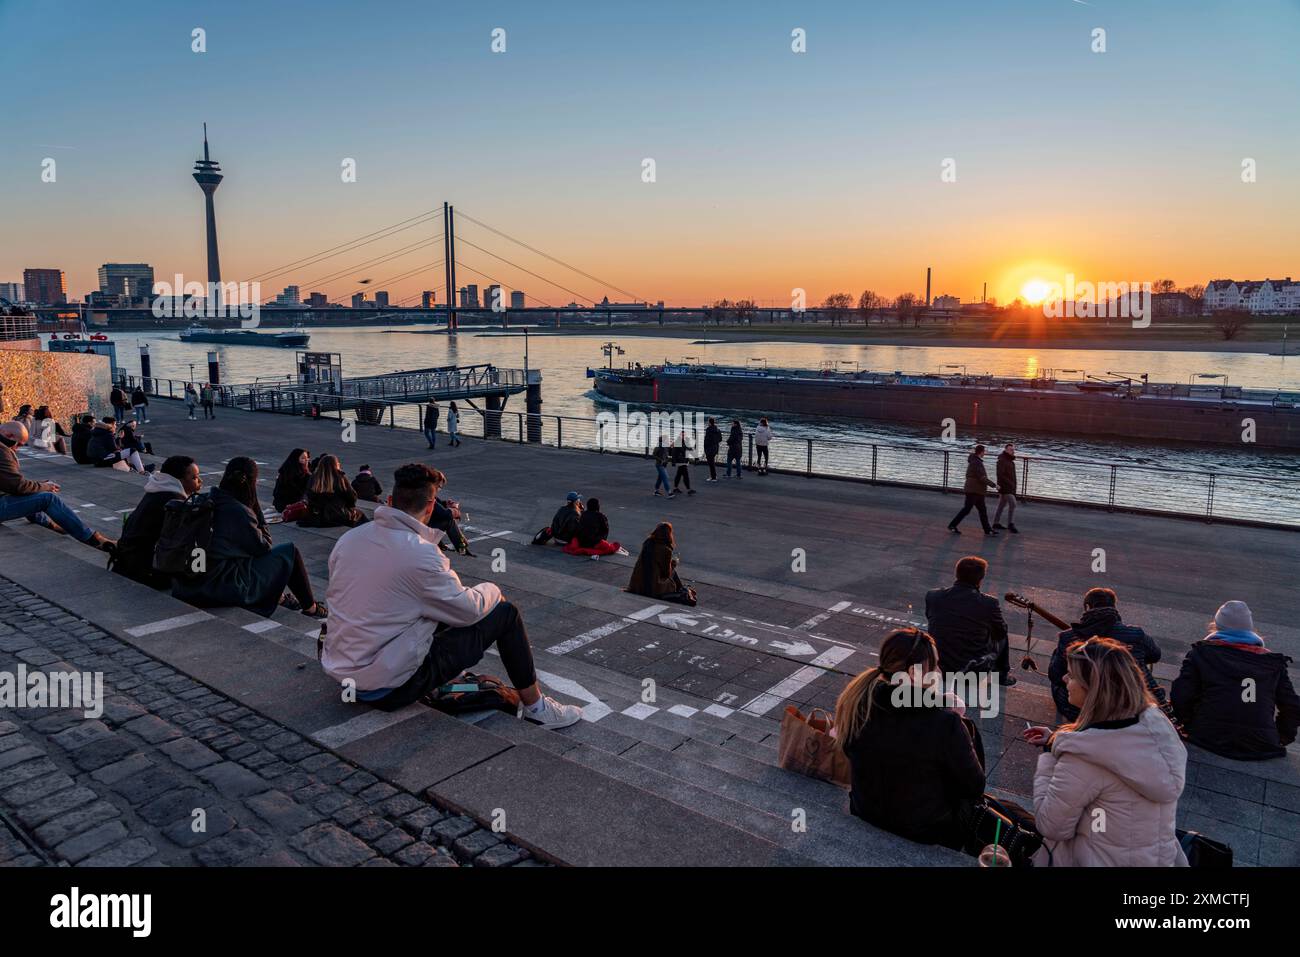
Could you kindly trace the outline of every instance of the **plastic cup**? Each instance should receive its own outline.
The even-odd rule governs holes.
[[[980,852],[978,860],[980,867],[1012,867],[1011,857],[1001,845],[988,845]]]

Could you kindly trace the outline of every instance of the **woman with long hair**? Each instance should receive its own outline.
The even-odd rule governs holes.
[[[697,597],[693,589],[683,585],[677,572],[678,560],[675,554],[676,543],[671,523],[661,522],[643,542],[626,590],[630,593],[694,606],[697,602]]]
[[[879,664],[857,675],[843,690],[836,703],[834,726],[836,740],[851,764],[850,812],[879,827],[918,842],[962,849],[969,841],[967,822],[968,810],[983,799],[985,780],[977,733],[951,705],[953,700],[944,696],[936,646],[932,637],[921,629],[909,628],[892,632],[881,645]]]
[[[287,506],[304,500],[311,475],[308,467],[311,459],[309,451],[296,447],[289,454],[279,468],[273,492],[273,507],[278,511],[283,512]]]
[[[36,448],[55,452],[62,455],[68,454],[66,439],[72,437],[53,416],[48,405],[41,405],[33,415],[34,427],[30,433],[29,446]]]
[[[241,455],[229,461],[218,487],[209,493],[212,506],[212,535],[204,551],[205,570],[190,580],[177,578],[173,585],[173,596],[201,607],[243,607],[268,618],[280,604],[316,619],[324,619],[328,613],[323,602],[316,601],[301,555],[293,543],[274,545],[257,493],[258,468],[253,459]]]
[[[456,402],[452,401],[449,405],[447,419],[447,428],[449,437],[448,444],[454,447],[459,446],[461,442],[458,436],[459,420],[459,410]]]
[[[354,527],[367,521],[365,514],[356,508],[357,496],[341,466],[339,458],[331,454],[321,455],[309,482],[306,498],[307,511],[299,520],[299,524],[308,527]]]
[[[1096,637],[1068,646],[1066,680],[1070,703],[1080,711],[1077,719],[1053,731],[1045,727],[1031,727],[1022,734],[1027,741],[1043,746],[1034,781],[1035,827],[1045,840],[1034,862],[1058,866],[1187,866],[1175,829],[1176,806],[1185,784],[1187,752],[1178,734],[1152,697],[1142,672],[1126,646],[1109,638]]]

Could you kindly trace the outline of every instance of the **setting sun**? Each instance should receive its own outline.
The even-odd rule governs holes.
[[[1051,285],[1046,281],[1040,278],[1034,278],[1024,283],[1021,289],[1021,295],[1028,304],[1036,305],[1041,303],[1047,298],[1051,291]]]

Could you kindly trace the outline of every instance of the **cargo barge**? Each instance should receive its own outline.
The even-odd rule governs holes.
[[[286,348],[305,348],[310,340],[310,333],[298,331],[259,332],[243,329],[217,329],[200,326],[192,326],[178,335],[181,342],[238,345],[267,346]]]
[[[709,365],[666,364],[661,366],[588,369],[598,395],[614,401],[638,404],[751,410],[762,415],[804,414],[842,416],[939,428],[950,418],[963,433],[989,435],[1000,430],[1041,432],[1300,450],[1300,394],[1229,386],[1149,382],[1147,377],[1108,376],[1074,380],[980,376],[733,367]]]

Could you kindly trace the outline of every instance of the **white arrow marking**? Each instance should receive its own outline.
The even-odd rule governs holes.
[[[817,650],[814,646],[806,642],[799,640],[793,640],[790,642],[777,641],[769,642],[769,646],[781,650],[794,657],[800,657],[814,654]]]
[[[658,616],[659,622],[678,631],[680,625],[691,626],[695,626],[699,624],[699,620],[687,614],[675,613],[661,614]]]
[[[558,655],[566,654],[636,623],[647,619],[667,609],[666,605],[659,604],[649,606],[623,618],[615,620],[553,646],[547,648],[548,652]]]
[[[852,650],[836,647],[832,647],[816,658],[808,665],[801,668],[788,677],[746,703],[741,710],[747,713],[760,716],[765,714],[826,673],[825,667],[830,667],[852,654]]]

